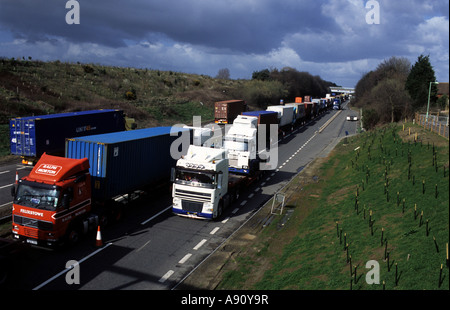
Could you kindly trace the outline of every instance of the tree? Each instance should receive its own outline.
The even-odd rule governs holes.
[[[363,108],[364,126],[368,129],[372,128],[379,123],[385,123],[394,122],[411,115],[411,99],[408,92],[405,89],[405,83],[409,73],[411,65],[407,58],[392,57],[379,64],[375,70],[364,74],[355,87],[356,100],[355,105],[360,108]]]
[[[263,69],[265,70],[257,71],[253,72],[252,77],[253,80],[261,80],[263,81],[270,80],[270,71],[267,69]]]
[[[411,69],[406,81],[405,86],[409,93],[412,99],[412,107],[414,111],[416,111],[423,107],[427,105],[429,92],[430,82],[434,82],[436,81],[434,69],[431,65],[429,60],[429,56],[420,55],[417,61]],[[436,102],[437,86],[433,83],[431,85],[431,89],[430,104]]]
[[[372,89],[372,95],[377,101],[374,105],[383,123],[394,122],[399,121],[402,117],[410,114],[410,103],[411,99],[404,87],[404,81],[393,78],[385,78]]]
[[[224,68],[219,70],[217,75],[216,78],[218,79],[222,79],[226,80],[230,79],[230,72],[228,68]]]
[[[441,110],[445,110],[447,107],[449,103],[449,97],[445,94],[443,95],[437,100],[437,104],[438,108],[443,109]]]

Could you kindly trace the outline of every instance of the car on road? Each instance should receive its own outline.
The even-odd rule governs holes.
[[[346,119],[348,120],[346,121],[357,121],[358,119],[359,118],[355,115],[348,115]]]

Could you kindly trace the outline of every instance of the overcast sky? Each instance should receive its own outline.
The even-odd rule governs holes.
[[[380,62],[393,56],[406,57],[414,64],[420,54],[429,55],[438,81],[449,82],[449,0],[378,0],[379,8],[379,25],[366,22],[376,18],[376,7],[371,5],[366,8],[367,0],[123,0],[78,0],[80,24],[66,24],[66,15],[73,17],[72,5],[66,8],[67,0],[0,0],[0,57],[31,57],[35,60],[92,63],[108,65],[167,70],[216,76],[220,68],[228,68],[232,79],[241,78],[250,79],[254,71],[273,68],[292,67],[300,71],[306,71],[342,86],[354,87],[363,74],[374,69]]]

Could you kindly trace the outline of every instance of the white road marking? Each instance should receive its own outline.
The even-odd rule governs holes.
[[[173,270],[169,270],[164,276],[159,279],[160,284],[161,283],[164,283],[174,272]]]
[[[72,265],[70,266],[54,276],[46,281],[32,289],[34,290],[38,290],[54,280],[64,274],[76,266]],[[101,251],[112,245],[112,243],[108,243],[103,247],[98,249],[87,256],[78,261],[78,265],[85,261],[91,257],[95,255]]]
[[[163,210],[158,213],[145,221],[141,223],[141,225],[145,225],[147,223],[160,215],[168,210],[172,208],[172,205]]]
[[[0,188],[1,189],[13,186],[15,184],[10,184],[2,186]]]
[[[239,208],[235,208],[232,212],[232,214],[234,214],[238,212],[239,210]]]
[[[221,227],[215,227],[210,233],[210,235],[214,235],[220,228]]]
[[[185,255],[178,263],[180,264],[184,264],[192,255],[193,254],[189,253]]]
[[[0,205],[0,208],[6,206],[10,204],[12,204],[12,202],[10,202]]]
[[[203,246],[203,244],[207,242],[207,239],[203,239],[192,249],[197,250],[202,246]]]
[[[142,250],[147,244],[148,246],[148,242],[149,244],[151,240],[148,240],[146,243],[136,250],[136,252],[138,252]]]

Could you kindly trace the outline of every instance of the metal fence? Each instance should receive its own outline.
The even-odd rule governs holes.
[[[425,128],[426,129],[436,133],[443,137],[449,139],[449,117],[447,116],[432,115],[428,115],[428,119],[425,114],[422,114],[416,113],[415,119],[415,123]]]

